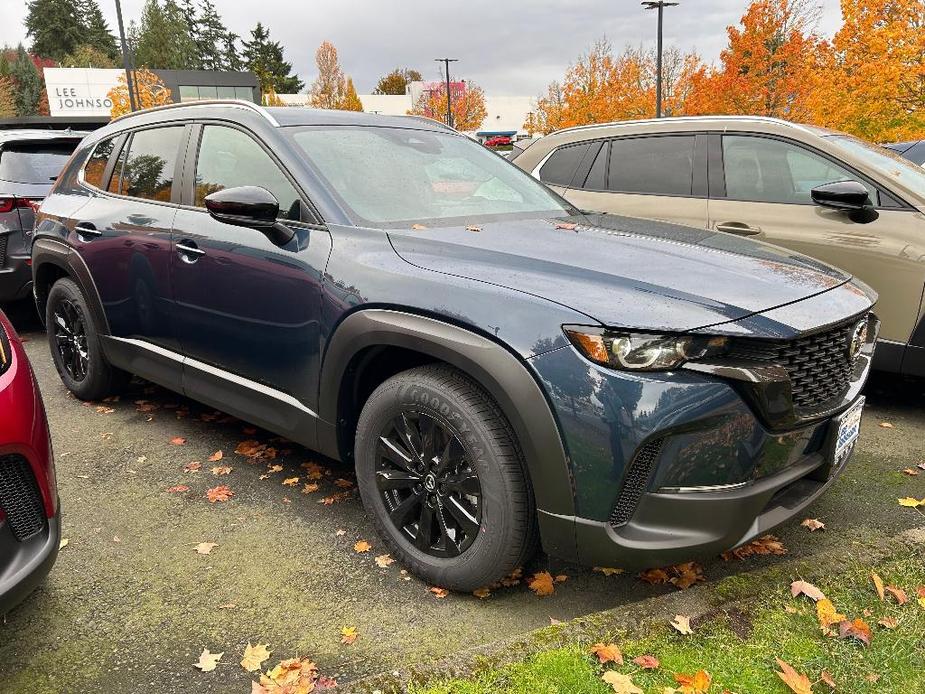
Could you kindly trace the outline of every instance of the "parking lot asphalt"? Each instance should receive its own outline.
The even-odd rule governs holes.
[[[116,401],[89,405],[72,398],[57,378],[41,328],[27,309],[13,314],[40,383],[52,430],[66,544],[48,580],[0,625],[0,692],[127,692],[250,691],[251,676],[238,665],[247,642],[268,644],[273,654],[264,669],[287,657],[310,656],[323,674],[344,681],[407,664],[441,657],[563,620],[633,603],[674,589],[644,584],[631,575],[612,576],[539,557],[526,572],[549,568],[568,577],[550,597],[538,598],[524,585],[496,590],[486,599],[453,594],[440,598],[394,563],[381,569],[373,559],[384,552],[353,488],[337,487],[336,479],[353,480],[350,469],[165,390],[137,381]],[[897,497],[925,497],[925,473],[911,477],[900,471],[925,460],[925,383],[877,376],[870,383],[860,446],[844,474],[806,514],[824,521],[826,530],[811,533],[794,520],[776,531],[794,558],[854,544],[859,551],[903,530],[925,524],[920,512],[898,506]],[[743,575],[789,557],[758,557],[742,562],[704,561],[707,584],[736,572]],[[234,452],[242,441],[257,441],[277,450],[276,458],[251,458]],[[225,653],[214,672],[201,672],[192,666],[204,648]],[[235,493],[228,501],[209,503],[206,490],[225,484]],[[305,462],[324,467],[317,492],[302,493],[314,469]],[[360,637],[351,645],[341,644],[342,627],[355,627]],[[209,554],[197,554],[196,545],[217,542]],[[362,539],[373,546],[363,554],[353,548]],[[228,474],[213,475],[211,467],[230,466]],[[184,467],[199,461],[201,469],[187,472]],[[217,451],[223,452],[220,462],[207,459]],[[339,494],[329,506],[321,500]]]

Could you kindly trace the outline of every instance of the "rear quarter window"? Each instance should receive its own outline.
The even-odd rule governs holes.
[[[542,166],[539,172],[540,180],[548,184],[566,187],[570,186],[575,173],[585,154],[590,147],[590,143],[581,143],[576,145],[567,145],[556,150]]]
[[[0,149],[0,180],[19,183],[49,185],[54,182],[76,147],[77,142],[5,142]]]

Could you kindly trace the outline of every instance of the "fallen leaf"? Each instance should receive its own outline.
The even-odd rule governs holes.
[[[883,581],[879,575],[875,572],[871,572],[871,578],[874,584],[876,591],[881,602],[885,600],[884,587]]]
[[[208,457],[208,462],[217,462],[223,459],[223,450],[218,450]]]
[[[904,590],[889,585],[885,587],[885,591],[891,594],[897,601],[899,605],[903,605],[908,601],[908,597]]]
[[[480,232],[482,231],[482,227],[477,225],[467,225],[465,230],[472,232]]]
[[[213,549],[219,545],[213,542],[201,542],[196,545],[194,549],[198,554],[203,555],[209,555]]]
[[[870,673],[865,676],[865,680],[871,683],[876,683],[881,677],[879,674],[875,673]]]
[[[215,670],[216,665],[223,655],[223,652],[213,654],[206,648],[204,648],[197,663],[193,665],[204,672],[210,672]]]
[[[690,617],[680,615],[676,615],[673,621],[671,622],[671,626],[683,635],[688,635],[693,634],[690,624]]]
[[[820,680],[834,690],[837,686],[831,674],[825,669],[823,669],[820,674]]]
[[[309,494],[318,491],[319,487],[318,483],[304,483],[302,490],[301,490],[303,494]]]
[[[694,562],[688,562],[672,567],[672,569],[676,574],[669,581],[680,590],[686,589],[699,582],[705,581],[701,565]]]
[[[335,535],[338,536],[342,536],[346,534],[346,531],[343,529],[338,529],[335,531]]]
[[[186,485],[176,485],[166,489],[167,492],[172,493],[180,493],[185,492],[190,490],[190,487]]]
[[[568,580],[568,576],[564,574],[559,574],[554,577],[554,582],[557,583],[563,583],[567,581]]]
[[[412,224],[411,227],[412,230],[424,230],[428,228],[424,225],[420,224]]]
[[[202,467],[202,463],[198,461],[195,461],[185,464],[182,471],[186,472],[195,472],[199,471]]]
[[[624,573],[624,569],[617,568],[601,567],[593,567],[593,571],[601,573],[606,576],[618,575]]]
[[[264,692],[276,694],[306,694],[310,692],[317,691],[316,682],[320,683],[318,676],[317,666],[309,659],[292,658],[280,662],[273,668],[260,676],[259,685],[252,684],[252,693],[259,692]]]
[[[293,477],[291,478],[287,478],[283,480],[282,484],[285,486],[294,486],[298,485],[300,477]]]
[[[648,569],[638,574],[637,577],[644,582],[654,585],[666,583],[668,582],[670,577],[664,569],[660,568],[655,568],[653,569]]]
[[[891,630],[897,628],[898,624],[898,620],[893,617],[883,617],[878,622],[879,625]]]
[[[186,444],[187,440],[186,438],[177,436],[179,437],[174,437],[170,439],[170,443],[173,445],[182,445]]]
[[[446,597],[450,593],[447,589],[439,587],[429,587],[429,592],[433,593],[437,598],[442,599]]]
[[[918,463],[916,465],[917,468],[921,470],[925,470],[925,461]]]
[[[349,480],[341,478],[337,478],[333,484],[338,487],[344,489],[349,489],[355,486],[353,482]]]
[[[478,598],[483,599],[490,597],[491,593],[489,587],[483,587],[477,589],[473,591],[473,595]]]
[[[379,568],[386,568],[396,561],[388,554],[384,554],[375,557],[374,560]]]
[[[267,470],[269,471],[267,472],[274,473],[279,472],[283,470],[283,465],[274,464],[269,466],[268,466]]]
[[[619,647],[612,643],[605,644],[601,641],[592,645],[590,651],[596,656],[601,664],[605,664],[612,661],[618,665],[623,665],[623,658],[622,653]]]
[[[218,606],[218,609],[233,609],[237,607],[236,603],[225,603]]]
[[[918,469],[914,468],[906,468],[902,470],[902,474],[903,473],[909,476],[916,476],[920,474]]]
[[[221,465],[223,466],[216,466],[211,468],[212,475],[227,475],[231,473],[232,469],[230,466]]]
[[[680,686],[680,692],[683,694],[705,694],[710,687],[712,680],[711,675],[704,670],[700,670],[693,675],[689,675],[680,673],[674,675],[675,680]]]
[[[861,618],[857,618],[852,621],[844,620],[839,623],[839,637],[845,639],[856,639],[865,646],[870,646],[871,632],[869,627]]]
[[[561,222],[556,224],[555,228],[558,230],[573,230],[577,229],[578,224],[569,222]]]
[[[660,662],[655,656],[649,655],[642,655],[633,659],[633,663],[644,669],[658,669],[660,666]]]
[[[341,633],[341,643],[347,645],[352,645],[356,641],[358,637],[358,633],[356,627],[347,626],[342,628]]]
[[[528,587],[538,596],[543,597],[551,595],[555,592],[554,581],[552,575],[547,571],[535,573],[528,583]]]
[[[242,668],[249,672],[253,672],[259,670],[263,662],[269,659],[271,653],[268,649],[268,644],[262,644],[252,645],[249,641],[246,647],[240,664]]]
[[[882,428],[891,429],[895,428],[893,424],[889,422],[882,422],[878,425]]]
[[[549,618],[550,624],[551,625],[556,625],[563,624],[563,621],[550,616]]]
[[[835,608],[832,602],[826,598],[822,598],[816,602],[817,618],[823,631],[827,633],[831,626],[845,620],[845,616],[836,612]]]
[[[721,557],[726,561],[733,559],[743,560],[754,555],[783,555],[787,554],[787,549],[779,539],[775,535],[767,534],[739,547],[722,553]]]
[[[782,671],[775,671],[779,678],[796,694],[812,694],[812,686],[810,681],[806,675],[799,673],[791,666],[780,658],[776,658],[776,662]]]
[[[632,681],[630,676],[611,670],[609,670],[602,675],[602,680],[611,686],[616,694],[644,694],[643,690],[636,686]]]
[[[925,505],[923,502],[925,500],[921,500],[911,497],[907,497],[898,499],[899,504],[904,507],[917,507],[921,505]]]
[[[812,532],[825,529],[825,524],[817,519],[811,518],[807,518],[801,522],[801,526],[806,528]]]
[[[792,597],[796,597],[802,594],[816,601],[826,598],[822,591],[812,584],[802,580],[798,580],[791,583],[791,591]]]
[[[210,503],[223,502],[227,501],[234,496],[234,492],[226,485],[222,485],[208,489],[206,492],[206,496]]]
[[[371,545],[367,541],[361,540],[355,543],[354,548],[355,552],[360,553],[366,553],[371,549]]]
[[[69,544],[69,539],[67,538],[62,538],[59,543],[59,550],[63,549],[65,547]]]

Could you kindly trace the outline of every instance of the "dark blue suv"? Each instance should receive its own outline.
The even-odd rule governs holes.
[[[80,398],[97,399],[112,393],[132,372],[355,466],[363,502],[383,539],[407,567],[434,584],[467,591],[488,584],[524,563],[539,543],[552,555],[593,565],[629,567],[664,564],[733,547],[791,517],[816,498],[844,466],[857,438],[866,379],[877,331],[871,290],[839,270],[791,252],[722,233],[580,211],[505,160],[451,129],[424,119],[215,102],[161,108],[118,119],[84,140],[41,208],[33,248],[34,288],[57,368],[65,384]]]

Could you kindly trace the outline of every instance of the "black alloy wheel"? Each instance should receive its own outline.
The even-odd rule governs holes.
[[[457,435],[449,425],[430,414],[409,409],[392,419],[379,438],[376,459],[376,484],[392,524],[420,551],[434,557],[456,557],[466,551],[478,537],[482,514],[482,493],[479,477]]]
[[[53,308],[53,324],[54,338],[62,366],[69,376],[76,382],[82,382],[87,376],[89,365],[89,353],[84,315],[79,306],[68,299],[61,299]]]

